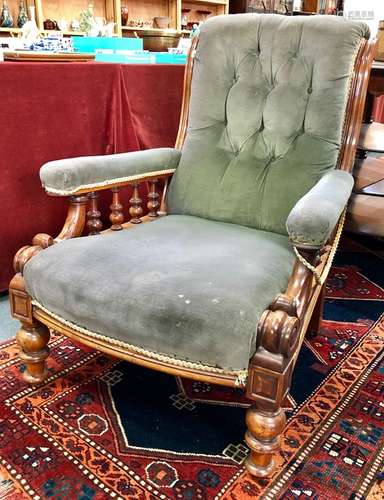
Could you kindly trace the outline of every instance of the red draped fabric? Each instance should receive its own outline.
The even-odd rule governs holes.
[[[0,173],[1,177],[0,188],[1,217],[0,228],[0,291],[6,289],[13,273],[11,264],[14,253],[23,245],[30,244],[33,236],[39,232],[56,235],[61,228],[65,215],[65,200],[47,196],[41,187],[38,173],[41,165],[51,160],[77,156],[107,154],[156,147],[173,146],[177,132],[181,104],[184,67],[173,65],[125,65],[89,63],[0,63]]]
[[[384,96],[380,96],[375,99],[373,110],[373,121],[377,122],[384,123]]]

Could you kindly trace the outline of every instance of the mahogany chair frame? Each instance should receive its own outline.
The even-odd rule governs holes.
[[[20,358],[26,365],[24,379],[31,384],[40,384],[47,376],[46,359],[49,354],[48,343],[51,329],[103,352],[142,366],[186,378],[233,387],[241,385],[246,389],[246,394],[254,403],[246,412],[247,429],[245,439],[251,451],[246,461],[246,468],[253,476],[264,477],[270,475],[274,468],[274,455],[279,449],[279,439],[285,425],[285,416],[282,406],[290,388],[293,369],[305,335],[307,331],[317,332],[322,311],[325,281],[341,231],[342,223],[323,248],[297,248],[298,252],[285,294],[279,294],[262,315],[257,328],[257,349],[249,363],[248,377],[242,380],[233,375],[212,372],[176,364],[168,359],[156,360],[144,353],[134,351],[103,338],[96,338],[73,328],[35,305],[26,291],[23,276],[23,269],[26,262],[44,249],[63,240],[81,236],[86,225],[90,234],[97,234],[101,231],[100,213],[97,206],[97,190],[108,189],[112,191],[111,219],[112,227],[106,231],[131,229],[135,224],[148,222],[166,214],[166,192],[172,173],[154,177],[143,176],[142,178],[98,188],[91,193],[80,190],[70,197],[68,213],[63,229],[55,239],[45,234],[38,234],[33,238],[32,245],[21,248],[14,257],[15,275],[10,284],[10,300],[12,316],[22,322],[16,337],[20,347]],[[361,44],[350,80],[350,89],[340,153],[336,167],[348,171],[352,171],[363,114],[369,76],[376,42],[364,40]],[[181,148],[186,137],[194,56],[198,38],[194,38],[187,63],[184,80],[184,92],[179,129],[175,148]],[[127,185],[133,188],[130,211],[131,221],[125,223],[118,191]],[[148,215],[143,216],[138,187],[141,182],[146,182],[148,187]],[[157,191],[160,180],[163,186],[161,196]]]

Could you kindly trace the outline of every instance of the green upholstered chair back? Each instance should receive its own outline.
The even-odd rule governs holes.
[[[212,18],[202,26],[194,63],[188,128],[180,163],[172,181],[168,197],[169,213],[194,215],[209,219],[240,224],[254,228],[286,234],[285,222],[291,208],[325,173],[336,166],[340,146],[351,73],[361,40],[369,37],[368,27],[362,23],[355,23],[331,16],[289,17],[274,15],[243,14]]]

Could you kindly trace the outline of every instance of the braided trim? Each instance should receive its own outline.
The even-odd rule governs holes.
[[[248,370],[237,370],[231,371],[211,366],[179,359],[168,356],[167,355],[147,350],[143,348],[115,339],[106,336],[95,332],[90,331],[71,322],[50,311],[36,300],[32,300],[32,305],[41,310],[54,319],[76,331],[84,334],[89,337],[97,339],[109,344],[124,348],[135,353],[144,355],[149,358],[164,362],[173,366],[204,371],[209,373],[236,376],[235,384],[238,386],[244,386],[247,380]]]
[[[145,180],[145,179],[163,175],[173,174],[177,169],[167,169],[165,170],[149,172],[143,174],[139,174],[130,176],[116,178],[94,183],[81,185],[73,189],[58,189],[51,187],[43,186],[46,192],[50,194],[60,195],[64,196],[69,195],[73,195],[79,192],[84,190],[91,191],[96,188],[105,187],[119,183],[131,182],[137,180]]]
[[[296,246],[293,246],[293,249],[296,256],[300,263],[304,265],[307,269],[313,273],[315,279],[317,284],[321,284],[321,277],[316,268],[311,264],[301,255]]]
[[[345,220],[346,214],[346,209],[344,209],[339,220],[336,234],[333,242],[331,248],[326,264],[321,274],[316,270],[318,269],[308,262],[300,253],[296,246],[293,246],[294,252],[299,262],[303,264],[306,268],[312,272],[315,280],[317,284],[322,286],[325,282],[327,278],[328,274],[333,262],[338,246],[341,236]]]

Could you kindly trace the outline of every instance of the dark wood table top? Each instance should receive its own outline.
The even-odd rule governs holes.
[[[384,196],[384,179],[383,179],[362,189],[360,193],[375,196]]]
[[[384,61],[374,61],[372,67],[372,69],[382,71],[384,71]]]
[[[357,158],[355,162],[353,170],[353,174],[355,179],[355,184],[354,188],[355,192],[361,192],[361,190],[368,186],[384,179],[384,158],[377,158],[370,156],[366,158]]]
[[[367,151],[372,152],[380,153],[384,153],[384,124],[376,122],[368,124],[363,124],[358,144],[358,149]]]

